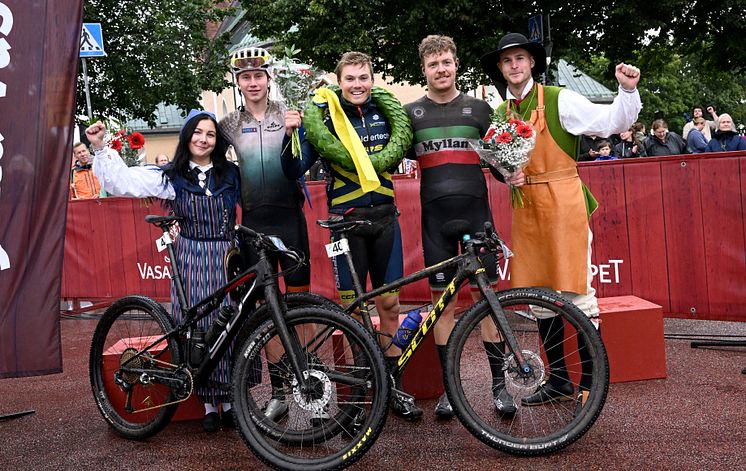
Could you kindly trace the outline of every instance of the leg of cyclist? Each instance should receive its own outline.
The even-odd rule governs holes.
[[[260,232],[277,236],[287,246],[299,249],[306,254],[307,260],[310,256],[307,228],[302,208],[298,207],[293,208],[275,207],[266,206],[250,211],[244,211],[244,221],[250,227]],[[266,345],[267,364],[272,390],[271,398],[265,406],[265,415],[272,420],[278,421],[288,413],[287,396],[290,392],[287,380],[289,376],[289,366],[282,360],[284,350],[278,338],[274,338]],[[287,272],[283,278],[285,282],[287,292],[301,292],[308,291],[310,286],[310,267],[308,263],[297,268],[297,262],[285,256],[281,256],[274,261],[279,269]],[[311,325],[303,325],[297,333],[300,338],[311,338],[313,333]],[[250,266],[258,260],[255,254],[247,253],[246,266]]]
[[[400,226],[397,219],[398,213],[394,205],[382,205],[371,208],[356,208],[352,217],[363,217],[374,223],[370,228],[361,228],[349,236],[355,240],[350,246],[356,270],[361,281],[370,274],[372,288],[377,288],[387,283],[395,281],[403,276],[403,257]],[[390,342],[397,331],[399,326],[400,303],[397,289],[379,296],[374,300],[380,321],[380,330],[387,335],[379,337],[379,341],[385,349],[384,355],[389,372],[395,370],[402,351]],[[394,386],[395,390],[391,400],[391,408],[397,415],[408,420],[417,420],[422,416],[422,410],[416,406],[412,397],[404,393],[401,384],[401,379],[396,377]],[[366,258],[356,256],[356,250],[367,254]],[[359,258],[365,265],[361,267],[358,263]]]
[[[484,230],[484,222],[493,221],[487,201],[480,198],[457,195],[437,199],[431,202],[427,208],[423,208],[422,226],[423,230],[423,248],[426,266],[431,266],[459,254],[459,241],[464,233],[476,233]],[[504,415],[509,415],[515,413],[515,405],[504,387],[503,360],[504,345],[495,325],[489,317],[482,320],[481,333],[492,376],[492,387],[493,401],[498,412]],[[446,345],[455,324],[454,313],[459,299],[454,296],[435,326],[435,341],[442,368],[445,363]],[[455,274],[455,268],[448,268],[430,278],[430,283],[433,303],[437,302],[447,283]],[[497,283],[497,260],[490,253],[481,260],[492,285]],[[446,394],[439,399],[435,412],[438,418],[449,418],[454,415]],[[482,297],[475,283],[470,287],[473,300],[477,301]]]

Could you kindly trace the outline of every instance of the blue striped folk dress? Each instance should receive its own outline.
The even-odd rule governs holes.
[[[176,178],[172,181],[176,195],[172,207],[174,214],[186,218],[180,224],[179,235],[175,241],[176,262],[181,275],[186,299],[190,306],[199,302],[226,283],[224,264],[225,253],[232,245],[233,228],[236,220],[236,205],[240,197],[240,184],[237,167],[230,165],[230,170],[219,186],[214,183],[213,169],[207,170],[206,189],[199,187],[196,179]],[[229,391],[217,387],[201,386],[196,389],[198,396],[206,403],[216,404],[229,401]],[[218,383],[229,384],[231,376],[230,364],[232,346],[219,362],[209,379]],[[175,288],[172,282],[171,297],[174,318],[178,324],[183,318],[183,308],[179,304]],[[199,328],[206,331],[217,315],[217,309],[197,323]],[[230,304],[227,297],[223,305]]]

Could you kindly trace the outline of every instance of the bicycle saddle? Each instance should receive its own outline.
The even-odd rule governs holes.
[[[148,223],[150,223],[160,227],[170,226],[177,222],[182,220],[183,218],[173,215],[164,216],[152,215],[146,215],[144,219]]]
[[[324,228],[337,232],[348,232],[360,226],[368,225],[372,225],[372,222],[368,220],[348,220],[338,219],[334,217],[326,220],[317,220],[317,224]]]

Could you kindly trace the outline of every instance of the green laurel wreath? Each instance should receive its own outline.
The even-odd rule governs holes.
[[[380,87],[374,86],[371,91],[371,98],[373,102],[381,111],[386,118],[391,128],[391,135],[389,141],[382,151],[369,156],[376,173],[381,173],[389,170],[402,159],[411,145],[413,138],[411,123],[405,110],[397,98],[390,92]],[[303,122],[308,140],[323,157],[349,171],[356,171],[352,157],[339,139],[331,133],[324,123],[324,112],[325,106],[320,106],[311,100],[305,109]],[[327,86],[340,96],[341,92],[338,86]]]

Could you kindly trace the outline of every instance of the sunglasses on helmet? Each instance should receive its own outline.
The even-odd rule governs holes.
[[[231,58],[231,65],[234,71],[265,68],[269,67],[269,56],[254,56],[256,57],[240,58]]]

